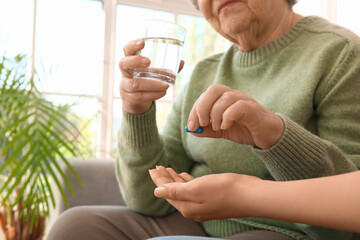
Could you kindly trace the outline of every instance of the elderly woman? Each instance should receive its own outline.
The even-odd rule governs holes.
[[[129,208],[120,207],[106,208],[84,208],[71,210],[63,215],[50,233],[50,239],[145,239],[150,237],[174,235],[187,235],[225,237],[236,239],[351,239],[353,234],[312,226],[262,218],[234,218],[207,221],[200,223],[184,218],[166,200],[154,197],[155,185],[150,178],[148,170],[160,165],[173,168],[177,172],[186,172],[196,177],[214,173],[232,172],[250,175],[269,180],[284,181],[321,177],[355,171],[360,162],[360,39],[349,31],[318,17],[302,17],[291,10],[295,1],[287,0],[198,0],[195,4],[215,30],[234,44],[226,53],[212,56],[198,63],[187,85],[174,101],[163,132],[159,134],[156,125],[154,101],[164,96],[168,86],[165,82],[136,79],[132,77],[132,69],[149,66],[149,59],[135,54],[144,47],[144,40],[134,40],[124,47],[125,56],[120,62],[122,77],[120,92],[123,102],[123,119],[118,139],[119,153],[116,169],[122,193]],[[203,133],[185,133],[185,125],[193,131],[202,126]]]

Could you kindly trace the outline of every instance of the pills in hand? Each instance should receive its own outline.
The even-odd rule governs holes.
[[[188,126],[186,126],[185,129],[186,132],[197,133],[202,133],[203,132],[203,128],[201,127],[200,127],[195,131],[190,131],[188,128]]]

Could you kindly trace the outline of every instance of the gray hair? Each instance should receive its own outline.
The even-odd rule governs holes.
[[[189,0],[196,9],[199,10],[198,3],[197,5],[197,0]]]
[[[297,2],[297,0],[287,0],[288,3],[290,7],[294,7],[292,6],[295,5]]]
[[[292,8],[294,4],[295,5],[297,2],[297,0],[286,0],[290,7]],[[194,7],[198,10],[199,10],[199,7],[197,3],[197,0],[190,0],[190,1]]]

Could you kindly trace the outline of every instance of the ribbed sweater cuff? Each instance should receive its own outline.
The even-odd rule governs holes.
[[[242,232],[253,230],[256,230],[257,228],[252,227],[242,223],[236,222],[231,221],[231,219],[227,219],[225,220],[216,220],[206,221],[201,223],[203,227],[207,234],[213,237],[221,237],[233,235],[237,233]]]
[[[270,148],[266,150],[254,148],[253,150],[263,161],[274,178],[279,181],[284,181],[309,178],[320,176],[330,175],[332,165],[326,162],[327,148],[326,142],[322,140],[285,116],[279,115],[283,119],[285,126],[284,134],[279,142]]]
[[[130,114],[124,111],[123,112],[123,117],[120,132],[120,134],[124,140],[131,147],[144,147],[159,141],[159,135],[157,126],[156,121],[156,108],[154,103],[149,111],[143,114]]]

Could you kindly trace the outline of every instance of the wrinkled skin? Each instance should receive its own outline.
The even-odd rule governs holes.
[[[264,149],[269,148],[278,142],[282,135],[284,130],[284,124],[281,118],[255,101],[255,100],[238,90],[234,90],[226,86],[220,85],[211,85],[198,99],[195,103],[189,115],[188,122],[188,127],[190,131],[194,131],[202,126],[204,130],[201,134],[191,133],[195,136],[199,137],[222,138],[230,140],[237,143],[255,146]]]

